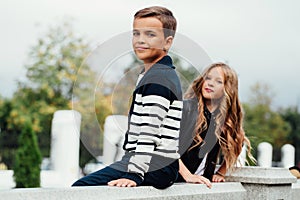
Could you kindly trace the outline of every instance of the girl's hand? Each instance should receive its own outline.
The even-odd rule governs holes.
[[[212,181],[213,182],[225,182],[225,180],[224,176],[218,175],[220,174],[215,174],[214,176],[213,174]]]
[[[197,183],[204,184],[209,188],[213,187],[212,186],[212,185],[209,179],[206,178],[202,176],[193,174],[192,174],[188,175],[188,176],[184,178],[186,182],[191,183]]]

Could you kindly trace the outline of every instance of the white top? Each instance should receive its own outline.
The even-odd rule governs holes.
[[[209,153],[206,153],[203,159],[195,173],[195,174],[199,175],[203,175],[204,173],[206,160],[207,158],[207,154]]]
[[[139,74],[136,84],[136,87],[138,85],[140,81],[144,76],[144,74]]]

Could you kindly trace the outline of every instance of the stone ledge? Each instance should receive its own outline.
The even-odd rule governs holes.
[[[290,172],[289,170],[285,168],[272,167],[270,168],[260,167],[254,166],[256,167],[252,167],[246,166],[248,167],[241,167],[236,169],[230,176],[226,177],[227,182],[228,181],[237,182],[247,183],[262,184],[270,185],[283,184],[291,184],[296,182],[297,180]]]
[[[298,179],[297,182],[292,184],[292,192],[293,200],[295,200],[299,199],[300,189],[300,179]]]
[[[239,167],[236,171],[226,178],[227,181],[234,181],[241,182],[243,186],[247,192],[245,200],[259,199],[270,200],[278,199],[291,200],[296,200],[295,195],[294,196],[296,190],[291,187],[296,183],[297,179],[293,176],[287,168],[276,168],[254,167]]]
[[[292,184],[292,189],[296,189],[300,190],[300,179],[298,179],[297,182]],[[300,193],[299,192],[299,194],[300,194]]]
[[[59,199],[68,200],[80,200],[85,199],[94,200],[105,199],[105,200],[114,199],[178,199],[182,200],[187,199],[200,199],[204,200],[215,199],[245,199],[246,191],[240,183],[236,182],[227,182],[225,183],[213,183],[211,190],[202,184],[197,184],[177,183],[170,187],[164,190],[159,190],[149,186],[144,186],[133,188],[121,188],[104,186],[86,187],[58,188],[38,188],[24,189],[0,190],[1,199],[18,200],[33,200],[37,199],[50,200],[55,200]]]

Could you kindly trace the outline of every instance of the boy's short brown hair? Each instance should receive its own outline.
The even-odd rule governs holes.
[[[153,7],[148,7],[140,10],[135,13],[134,18],[135,19],[139,18],[154,17],[161,21],[163,25],[164,31],[164,37],[173,36],[174,38],[176,30],[177,22],[171,11],[164,7],[158,6],[151,6]]]

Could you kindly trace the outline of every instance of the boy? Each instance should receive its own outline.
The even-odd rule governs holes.
[[[116,162],[105,168],[89,175],[75,182],[72,186],[88,186],[105,185],[123,187],[132,187],[142,185],[150,185],[156,188],[163,189],[172,185],[177,178],[179,166],[178,161],[179,156],[178,149],[178,144],[180,124],[182,108],[182,95],[180,82],[172,64],[172,60],[167,54],[172,44],[176,29],[176,20],[171,11],[163,7],[155,6],[140,10],[134,16],[132,45],[136,55],[144,64],[144,69],[138,78],[138,82],[134,92],[128,118],[128,129],[125,136],[125,141],[123,147],[126,153],[120,161]]]

